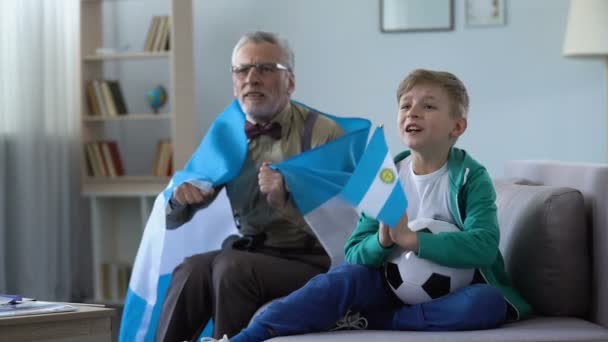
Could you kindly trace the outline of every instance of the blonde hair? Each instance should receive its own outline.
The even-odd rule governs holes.
[[[404,94],[412,90],[416,85],[427,84],[438,86],[445,90],[451,102],[452,107],[452,115],[457,118],[467,118],[469,107],[469,97],[466,88],[461,80],[457,78],[454,74],[447,72],[422,69],[416,69],[404,78],[399,84],[397,92],[397,101],[399,101]]]

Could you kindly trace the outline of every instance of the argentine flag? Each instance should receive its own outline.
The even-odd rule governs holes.
[[[134,264],[121,322],[120,341],[153,341],[165,295],[171,280],[171,273],[187,256],[219,249],[224,238],[237,232],[228,199],[223,190],[210,206],[197,212],[192,219],[175,229],[167,230],[165,224],[168,202],[175,188],[186,181],[202,188],[226,184],[239,173],[247,154],[247,139],[244,132],[245,115],[235,99],[214,122],[202,142],[184,168],[175,174],[167,187],[156,199],[150,216],[147,222]],[[345,135],[333,141],[272,166],[283,174],[297,205],[324,247],[332,258],[333,266],[343,261],[343,245],[355,226],[358,214],[354,208],[338,195],[354,171],[364,151],[369,133],[370,123],[366,119],[336,117],[322,113],[335,121],[345,130]]]
[[[341,195],[344,199],[356,207],[357,211],[383,222],[391,227],[395,227],[407,208],[407,200],[399,179],[397,170],[388,148],[382,127],[377,127],[356,169],[342,190]]]
[[[397,170],[388,148],[382,127],[377,127],[361,158],[355,158],[343,153],[354,150],[345,144],[350,144],[351,139],[325,145],[287,160],[274,166],[283,175],[298,208],[311,228],[316,234],[331,258],[333,267],[340,264],[344,261],[344,245],[354,229],[361,213],[385,223],[392,227],[396,226],[407,207],[407,199],[399,180]],[[359,160],[355,165],[350,164],[354,160]]]

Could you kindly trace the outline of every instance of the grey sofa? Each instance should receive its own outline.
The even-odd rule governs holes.
[[[529,161],[514,161],[506,163],[505,180],[496,180],[498,214],[501,228],[501,250],[505,258],[505,263],[515,285],[536,310],[536,316],[524,321],[507,324],[500,328],[489,330],[454,332],[341,331],[272,338],[272,342],[331,341],[404,341],[412,342],[459,341],[608,341],[608,238],[608,165],[572,164],[557,162]]]

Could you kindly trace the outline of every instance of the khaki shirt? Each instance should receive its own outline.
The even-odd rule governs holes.
[[[258,173],[263,162],[277,163],[301,153],[302,136],[308,109],[292,102],[285,109],[272,119],[281,125],[282,134],[281,139],[276,140],[266,135],[261,135],[248,142],[248,152],[243,166],[238,176],[226,184],[227,192],[235,217],[240,225],[240,232],[244,235],[267,234],[265,245],[274,247],[293,248],[301,248],[311,246],[320,246],[318,241],[290,197],[285,207],[280,209],[274,208],[269,205],[265,195],[261,193],[258,184]],[[319,115],[312,130],[311,149],[344,135],[343,131],[336,122],[324,116]]]

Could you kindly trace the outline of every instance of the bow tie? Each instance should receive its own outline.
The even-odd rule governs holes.
[[[278,122],[274,122],[263,125],[255,124],[247,121],[245,127],[245,131],[246,135],[249,140],[253,140],[260,135],[268,135],[276,140],[281,139],[281,126]]]

